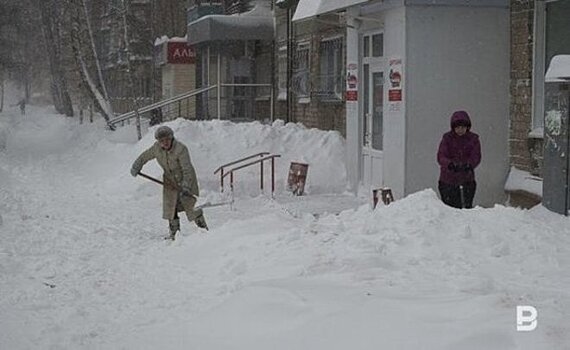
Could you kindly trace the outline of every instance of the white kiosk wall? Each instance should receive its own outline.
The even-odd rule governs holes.
[[[430,187],[437,191],[439,168],[436,161],[436,153],[442,134],[450,130],[449,119],[454,110],[466,110],[472,118],[473,130],[480,135],[482,147],[482,163],[476,171],[478,186],[474,204],[487,206],[504,201],[504,184],[508,169],[509,68],[509,13],[507,7],[429,6],[406,6],[406,62],[405,66],[406,130],[406,147],[405,190],[406,194]]]

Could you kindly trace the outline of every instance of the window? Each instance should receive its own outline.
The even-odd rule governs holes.
[[[384,57],[384,42],[383,33],[377,33],[375,34],[368,34],[363,37],[363,58],[376,57]]]
[[[372,57],[383,57],[384,50],[383,43],[383,33],[378,33],[380,34],[376,34],[372,35]]]
[[[305,99],[310,97],[309,77],[310,77],[309,61],[310,53],[310,43],[299,43],[297,47],[295,54],[293,75],[292,80],[292,91],[296,94],[299,99]]]
[[[287,46],[281,46],[278,51],[278,100],[287,100],[287,69],[288,63]]]
[[[319,53],[320,55],[320,87],[318,93],[322,100],[341,100],[344,83],[342,77],[342,38],[336,38],[322,41],[321,40]]]

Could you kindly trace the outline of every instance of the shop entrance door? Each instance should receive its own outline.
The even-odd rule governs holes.
[[[363,112],[364,118],[363,153],[363,179],[364,185],[373,188],[378,188],[383,186],[383,114],[384,103],[383,99],[384,93],[384,73],[380,66],[369,64],[364,64],[363,95],[364,101]]]

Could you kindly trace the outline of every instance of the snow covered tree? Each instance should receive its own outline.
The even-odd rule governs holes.
[[[66,75],[63,69],[64,65],[63,54],[64,56],[65,29],[62,21],[66,16],[66,5],[64,1],[52,0],[43,0],[38,2],[40,10],[43,27],[43,32],[46,44],[51,75],[51,89],[52,97],[55,108],[58,112],[69,116],[73,116],[73,107],[70,95],[68,89],[68,83]]]

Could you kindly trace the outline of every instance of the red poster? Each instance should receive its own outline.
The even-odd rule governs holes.
[[[174,64],[191,64],[195,63],[195,58],[196,56],[194,47],[189,45],[184,42],[168,42],[167,51],[168,51],[167,58],[167,63]]]
[[[346,101],[357,101],[357,91],[353,90],[348,90],[350,91],[346,91]]]
[[[390,89],[389,92],[389,101],[393,102],[394,101],[402,101],[402,90],[400,89]]]

